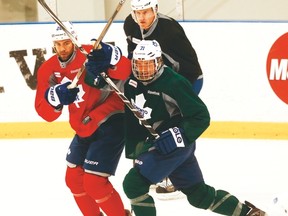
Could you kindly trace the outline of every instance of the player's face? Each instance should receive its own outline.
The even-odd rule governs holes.
[[[133,65],[134,63],[133,68],[134,66],[133,71],[135,71],[137,73],[136,77],[141,81],[147,81],[151,80],[154,76],[156,72],[155,60],[134,60]]]
[[[65,61],[69,59],[72,54],[74,50],[74,45],[70,39],[65,39],[67,40],[54,41],[54,47],[56,52],[62,61]]]
[[[149,9],[139,10],[134,11],[135,16],[138,24],[140,27],[141,28],[145,30],[148,30],[153,23],[155,19],[155,15],[156,16],[152,8],[147,8]]]

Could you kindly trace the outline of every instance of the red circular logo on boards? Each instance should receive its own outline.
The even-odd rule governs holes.
[[[285,34],[279,37],[272,46],[268,54],[266,67],[267,75],[270,85],[274,92],[281,100],[287,104],[288,104],[288,33],[285,33]]]

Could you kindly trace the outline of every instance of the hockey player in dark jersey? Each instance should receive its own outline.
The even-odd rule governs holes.
[[[192,46],[181,25],[177,21],[172,18],[158,12],[158,0],[131,0],[131,14],[126,17],[124,24],[124,30],[127,38],[128,48],[128,57],[131,58],[136,45],[142,40],[157,40],[162,49],[164,63],[188,79],[191,83],[194,91],[198,94],[202,88],[203,80],[203,76],[196,52]]]
[[[118,193],[111,183],[109,177],[115,173],[124,145],[124,133],[123,129],[124,109],[124,105],[117,95],[108,91],[101,90],[91,87],[84,82],[84,71],[78,82],[78,87],[71,89],[68,88],[85,61],[86,57],[72,42],[66,33],[55,23],[52,36],[53,46],[56,54],[43,63],[39,69],[37,77],[38,81],[35,102],[35,108],[39,116],[48,122],[55,121],[62,113],[63,106],[68,106],[69,116],[69,122],[75,133],[66,156],[67,164],[65,180],[79,208],[84,216],[103,216],[102,210],[108,216],[125,216],[130,215],[129,211],[124,209],[123,203]],[[71,22],[63,22],[66,27],[76,39],[77,35]],[[121,55],[112,55],[118,50],[110,48],[109,54],[114,56],[112,65],[117,63],[120,59]],[[112,71],[107,68],[107,73],[112,77],[119,79],[119,76],[114,77],[117,70]],[[94,47],[91,45],[83,45],[83,48],[88,52]],[[130,75],[130,71],[125,78]],[[50,159],[53,160],[52,154]],[[126,59],[130,63],[130,60]]]
[[[175,187],[185,194],[189,203],[194,207],[211,211],[222,215],[235,216],[265,216],[265,212],[246,201],[242,203],[234,196],[223,190],[217,190],[213,187],[206,184],[197,160],[195,155],[196,141],[199,136],[209,127],[210,121],[209,111],[204,103],[191,89],[191,83],[185,78],[163,63],[162,55],[160,46],[158,42],[154,40],[143,40],[136,47],[133,53],[132,68],[133,73],[125,83],[124,90],[124,94],[131,103],[142,115],[141,119],[145,119],[159,135],[156,140],[134,115],[136,114],[126,107],[125,112],[125,149],[126,157],[135,160],[134,166],[126,175],[123,182],[123,188],[125,193],[130,200],[132,208],[136,216],[157,216],[156,209],[153,197],[149,195],[149,191],[150,185],[158,182],[166,176],[170,178]],[[89,67],[86,73],[97,75],[97,72]],[[91,65],[100,63],[91,61],[92,59],[88,61]]]
[[[132,53],[136,46],[142,39],[149,40],[157,40],[162,49],[164,63],[185,77],[191,82],[193,91],[198,94],[200,93],[203,83],[203,76],[196,52],[192,46],[181,25],[177,21],[172,18],[158,12],[158,0],[131,0],[131,8],[132,10],[130,15],[126,17],[124,24],[124,29],[127,39],[129,56],[132,57]],[[162,183],[158,184],[156,191],[162,199],[171,199],[179,196],[179,193],[170,194],[176,190],[168,179],[166,178]]]

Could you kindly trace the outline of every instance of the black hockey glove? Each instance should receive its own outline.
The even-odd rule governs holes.
[[[157,150],[162,154],[168,154],[175,150],[177,148],[181,147],[185,147],[185,144],[188,143],[187,139],[183,133],[184,131],[183,129],[176,127],[172,128],[170,128],[160,134],[160,137],[155,140],[154,141],[154,145]]]
[[[79,92],[79,88],[68,89],[67,86],[71,84],[71,82],[67,82],[63,84],[58,84],[47,89],[45,93],[45,98],[48,102],[50,104],[55,108],[60,106],[61,105],[68,105],[72,103],[76,100],[78,92]]]

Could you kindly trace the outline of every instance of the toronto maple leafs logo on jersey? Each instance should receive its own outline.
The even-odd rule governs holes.
[[[152,109],[148,107],[144,107],[146,100],[143,94],[142,94],[135,96],[135,102],[132,98],[131,101],[133,105],[138,111],[145,120],[150,119],[151,117],[151,115]]]

